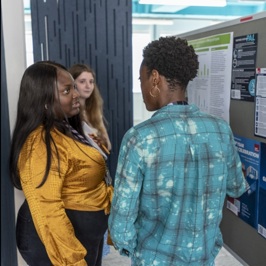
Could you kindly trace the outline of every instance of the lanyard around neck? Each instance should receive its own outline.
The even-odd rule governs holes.
[[[188,102],[186,101],[178,101],[170,103],[167,105],[188,105]]]

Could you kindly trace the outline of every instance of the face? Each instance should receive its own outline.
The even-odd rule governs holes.
[[[57,118],[64,118],[64,115],[68,116],[66,117],[71,117],[78,114],[80,110],[79,96],[80,96],[75,86],[74,81],[71,75],[67,71],[59,69],[58,71],[57,84],[58,91],[55,96],[56,100],[54,110],[56,114]]]
[[[88,72],[83,72],[76,78],[75,82],[77,86],[78,92],[79,90],[80,96],[81,98],[86,99],[90,97],[94,89],[95,85],[95,81],[93,76],[92,73]]]
[[[153,79],[151,75],[149,77],[147,67],[143,65],[141,65],[140,70],[140,83],[143,99],[144,102],[147,110],[150,111],[154,111],[158,109],[158,102],[157,104],[158,98],[153,98],[150,94],[150,92],[153,86]]]

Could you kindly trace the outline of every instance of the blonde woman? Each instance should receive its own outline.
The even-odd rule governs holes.
[[[83,127],[85,134],[93,138],[105,153],[111,150],[111,144],[106,128],[106,121],[103,115],[103,100],[100,93],[96,83],[96,77],[95,73],[92,68],[84,64],[74,64],[69,70],[73,77],[80,95],[81,113],[80,111],[81,118],[83,122]]]

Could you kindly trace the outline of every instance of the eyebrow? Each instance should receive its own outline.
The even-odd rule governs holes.
[[[75,85],[74,81],[73,83],[67,82],[63,83],[61,83],[62,90],[63,90],[67,87],[75,86]],[[58,89],[60,89],[59,87]]]

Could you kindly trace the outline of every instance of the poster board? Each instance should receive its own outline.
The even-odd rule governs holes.
[[[266,239],[259,234],[256,229],[252,227],[227,209],[225,204],[223,219],[221,223],[221,228],[225,245],[226,246],[245,262],[249,265],[264,265],[266,258]],[[222,23],[212,26],[178,35],[177,36],[191,41],[223,33],[232,32],[234,37],[237,37],[252,34],[257,34],[258,39],[257,42],[256,68],[266,68],[266,32],[265,28],[266,22],[266,12],[261,12],[256,14],[245,17]],[[255,132],[255,101],[246,101],[230,99],[229,117],[230,125],[234,134],[256,141],[258,141],[265,145],[266,139],[254,134]],[[232,90],[229,86],[227,90]]]

